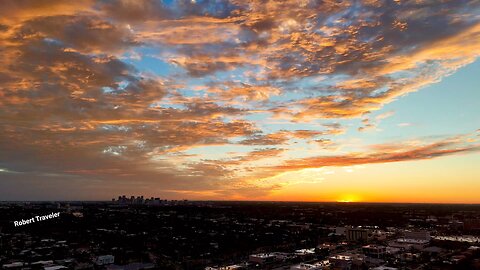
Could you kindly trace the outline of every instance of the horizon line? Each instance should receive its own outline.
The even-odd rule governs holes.
[[[269,200],[203,200],[195,199],[197,200],[183,199],[162,199],[160,200],[175,201],[202,202],[235,202],[268,203],[309,203],[316,204],[314,203],[322,204],[320,203],[335,204],[346,204],[344,205],[353,204],[401,204],[434,205],[467,205],[480,206],[480,202],[476,203],[458,202],[392,202],[382,201],[378,202],[372,201],[354,201],[350,202],[334,201],[311,201]],[[111,203],[111,200],[0,200],[0,203],[50,203],[73,202],[87,202],[94,203],[92,202],[105,203]]]

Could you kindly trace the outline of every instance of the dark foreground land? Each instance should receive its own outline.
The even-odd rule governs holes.
[[[47,270],[78,269],[138,270],[143,269],[360,269],[480,269],[480,205],[382,204],[342,203],[220,202],[161,201],[155,204],[117,202],[0,203],[0,267],[4,269],[43,269]],[[15,227],[13,221],[26,220],[39,215],[46,215],[60,211],[60,216]]]

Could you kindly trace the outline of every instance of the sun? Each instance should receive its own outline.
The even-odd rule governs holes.
[[[355,195],[349,194],[345,194],[347,195],[342,195],[338,200],[337,198],[337,202],[346,203],[356,202],[360,201],[359,197]]]

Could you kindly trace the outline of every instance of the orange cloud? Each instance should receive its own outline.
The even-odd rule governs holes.
[[[403,149],[395,145],[376,145],[364,153],[287,159],[297,141],[326,150],[341,144],[335,136],[346,133],[348,128],[337,123],[314,127],[268,128],[262,118],[266,114],[297,124],[310,121],[336,121],[362,117],[366,119],[359,131],[371,128],[394,113],[379,114],[373,121],[367,114],[404,95],[438,81],[478,58],[480,51],[480,28],[477,18],[478,1],[448,1],[425,3],[363,1],[354,6],[348,1],[225,1],[218,5],[205,1],[180,1],[173,6],[160,1],[103,1],[4,0],[0,12],[0,164],[11,171],[44,177],[57,174],[71,178],[81,176],[99,182],[119,177],[128,191],[129,181],[139,181],[147,186],[154,182],[175,193],[181,190],[210,196],[222,192],[236,197],[246,194],[264,194],[282,187],[277,184],[261,186],[248,181],[281,172],[312,168],[425,159],[479,150],[474,141],[446,140],[424,145],[409,145]],[[219,146],[244,147],[248,153],[234,157],[208,160],[190,152],[199,147]],[[143,50],[169,72],[150,73],[141,65]],[[274,159],[279,164],[261,164]]]
[[[359,153],[349,153],[344,155],[334,156],[323,156],[289,160],[286,161],[281,165],[274,167],[273,169],[281,171],[298,170],[308,168],[317,168],[333,166],[348,166],[368,164],[397,162],[415,160],[429,159],[466,152],[479,151],[480,145],[476,144],[465,144],[462,138],[458,138],[447,139],[423,145],[389,144],[371,146],[378,151]]]

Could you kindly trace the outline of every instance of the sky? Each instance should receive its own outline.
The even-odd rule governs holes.
[[[2,0],[0,19],[0,200],[108,200],[120,195],[151,196],[168,199],[450,203],[480,203],[480,91],[480,2],[475,0],[339,0],[243,1],[77,0]]]

